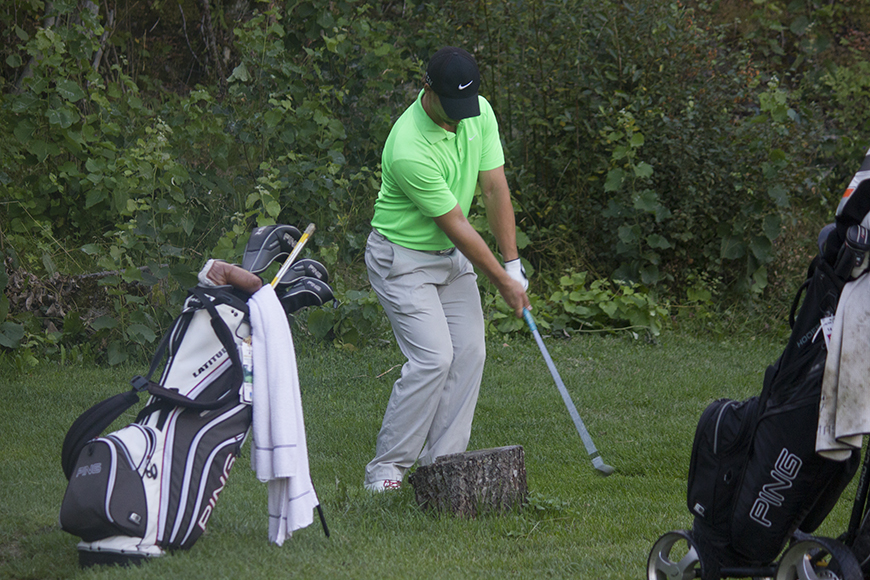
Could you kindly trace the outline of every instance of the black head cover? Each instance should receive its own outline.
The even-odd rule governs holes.
[[[298,279],[288,288],[286,292],[279,294],[279,299],[285,311],[289,315],[305,307],[322,305],[327,302],[334,299],[333,292],[329,285],[322,281],[315,278],[302,277]]]
[[[281,257],[286,258],[291,252],[296,243],[300,239],[302,234],[296,227],[288,225],[272,225],[258,228],[253,231],[246,246],[242,261],[242,268],[256,274],[263,272],[275,260]]]
[[[321,281],[325,283],[329,283],[329,277],[327,269],[319,262],[312,259],[305,258],[299,260],[293,264],[279,281],[276,286],[276,291],[279,295],[286,290],[295,282],[299,279],[305,277],[313,278]]]

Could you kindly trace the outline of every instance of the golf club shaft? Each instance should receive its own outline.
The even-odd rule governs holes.
[[[593,465],[597,468],[601,467],[596,461],[603,465],[603,461],[600,457],[588,431],[585,426],[560,376],[544,343],[531,314],[528,309],[523,309],[523,315],[525,320],[530,328],[565,404],[588,453],[593,459]]]
[[[300,238],[296,243],[291,253],[285,261],[277,274],[271,283],[271,286],[276,287],[279,282],[298,256],[303,247],[315,230],[314,224],[310,223]]]

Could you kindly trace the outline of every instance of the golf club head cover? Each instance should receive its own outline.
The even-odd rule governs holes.
[[[290,285],[286,292],[279,294],[279,299],[285,311],[289,315],[305,307],[314,306],[319,306],[335,298],[332,290],[328,284],[316,278],[303,277],[296,280],[296,282]]]
[[[248,241],[242,260],[242,268],[256,274],[263,272],[272,262],[280,257],[288,257],[296,243],[300,239],[302,234],[296,227],[288,225],[271,225],[257,228],[253,231]]]
[[[836,213],[836,220],[839,234],[841,239],[846,240],[846,232],[850,226],[862,223],[870,212],[870,150],[868,150],[860,168],[853,177],[838,206]],[[865,223],[865,228],[869,225]]]
[[[829,223],[819,232],[818,243],[819,253],[827,263],[833,267],[836,263],[838,258],[839,252],[843,242],[839,236],[836,223]]]
[[[305,258],[299,260],[293,264],[279,281],[276,286],[276,291],[279,295],[300,278],[307,277],[317,279],[325,283],[329,283],[329,277],[327,269],[319,262],[312,259]]]
[[[835,269],[835,273],[843,280],[848,280],[853,279],[860,275],[864,270],[863,266],[870,250],[870,232],[864,227],[860,225],[853,225],[848,228],[845,243],[842,244]]]

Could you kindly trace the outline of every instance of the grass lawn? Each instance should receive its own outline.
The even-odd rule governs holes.
[[[604,478],[593,467],[533,339],[490,343],[486,370],[469,449],[478,449],[518,444],[524,447],[531,503],[520,511],[470,520],[427,514],[417,507],[410,484],[395,493],[375,496],[362,490],[363,469],[373,453],[375,439],[392,384],[404,360],[394,347],[369,348],[353,354],[301,340],[297,349],[312,475],[332,534],[327,540],[318,523],[299,531],[280,548],[267,540],[266,486],[254,478],[247,444],[209,524],[208,531],[190,551],[173,554],[133,569],[101,568],[79,570],[74,537],[60,530],[56,521],[66,482],[59,461],[61,441],[74,419],[91,404],[127,388],[129,377],[147,370],[41,366],[22,375],[3,366],[0,378],[0,578],[272,579],[541,578],[623,579],[644,577],[647,555],[654,541],[666,531],[688,527],[692,521],[684,501],[691,441],[700,412],[716,397],[744,398],[759,392],[765,367],[777,357],[783,344],[765,339],[722,342],[665,333],[655,344],[620,336],[583,335],[566,341],[544,337],[552,356],[605,462],[616,468],[614,475]],[[835,537],[846,528],[855,482],[817,533]],[[116,427],[133,419],[137,406]]]

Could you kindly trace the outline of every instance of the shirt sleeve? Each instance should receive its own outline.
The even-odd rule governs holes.
[[[487,171],[504,165],[505,161],[504,154],[500,138],[498,123],[492,107],[486,99],[480,96],[481,114],[484,125],[483,130],[484,140],[481,158],[480,171]]]

